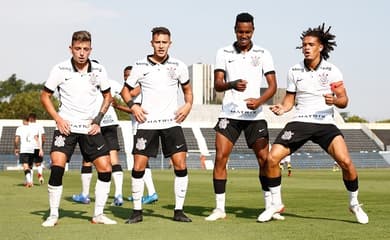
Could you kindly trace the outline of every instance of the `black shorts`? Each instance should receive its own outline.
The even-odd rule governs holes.
[[[42,163],[43,161],[43,157],[39,156],[39,149],[35,149],[34,151],[33,158],[33,162],[36,163]]]
[[[19,163],[22,164],[28,164],[31,168],[33,164],[34,154],[32,153],[20,153],[19,156]]]
[[[234,144],[235,144],[241,133],[241,131],[244,131],[246,141],[248,148],[252,148],[253,144],[255,143],[257,139],[265,138],[269,139],[269,135],[267,123],[265,120],[240,120],[223,118],[219,118],[218,122],[214,128],[214,130],[220,133],[226,137]]]
[[[175,153],[182,152],[187,152],[187,147],[182,128],[180,126],[176,126],[171,128],[165,129],[154,129],[148,130],[142,129],[138,129],[136,134],[134,137],[134,144],[132,154],[138,154],[150,157],[156,157],[158,152],[159,146],[159,140],[161,137],[162,152],[163,150],[164,157],[169,157]]]
[[[289,148],[291,153],[295,152],[297,150],[309,140],[317,144],[324,150],[327,152],[328,147],[334,138],[339,135],[343,136],[342,132],[333,124],[320,124],[316,123],[296,122],[289,122],[284,128],[278,135],[274,142],[276,144],[280,144],[284,146]]]
[[[109,150],[115,150],[119,151],[120,149],[118,138],[118,125],[113,125],[115,126],[111,126],[101,127],[101,132],[107,144]]]
[[[55,130],[53,136],[52,144],[51,148],[51,152],[57,151],[66,154],[68,163],[78,142],[80,149],[81,153],[85,161],[91,162],[97,158],[102,156],[109,155],[109,149],[101,133],[94,135],[88,135],[84,134],[72,133],[68,136],[61,134],[59,130]]]

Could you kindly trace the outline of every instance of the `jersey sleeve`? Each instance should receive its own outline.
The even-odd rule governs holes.
[[[100,66],[100,71],[99,75],[100,83],[100,88],[102,92],[106,91],[107,90],[111,87],[110,82],[109,82],[107,73],[104,67],[102,66]]]
[[[178,79],[180,83],[180,84],[184,84],[188,82],[189,82],[189,75],[188,68],[185,64],[181,62],[180,64],[180,68],[179,79]]]
[[[296,83],[294,80],[294,75],[292,69],[293,68],[290,68],[287,75],[287,84],[286,91],[289,92],[296,92],[297,88]]]
[[[63,78],[63,77],[61,73],[59,65],[55,65],[51,70],[49,74],[49,76],[44,86],[48,89],[54,92],[55,91],[57,87],[60,83]]]
[[[275,71],[275,69],[273,59],[271,53],[269,51],[265,50],[264,52],[264,56],[263,73],[264,74],[274,71]]]
[[[216,56],[215,65],[215,70],[221,70],[226,71],[226,66],[225,55],[223,49],[219,49],[217,52]]]
[[[126,84],[132,88],[135,88],[138,84],[139,79],[142,77],[143,77],[143,66],[136,62],[133,66],[130,76],[125,80],[125,84]]]

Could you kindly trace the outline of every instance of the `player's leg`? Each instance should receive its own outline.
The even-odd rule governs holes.
[[[328,148],[328,152],[334,159],[340,167],[342,171],[343,180],[346,188],[348,190],[350,199],[349,203],[350,207],[350,211],[354,214],[358,222],[362,224],[366,224],[369,220],[367,214],[363,210],[358,200],[358,177],[356,169],[349,154],[344,138],[340,134],[333,139]]]
[[[83,203],[85,204],[89,204],[90,202],[89,194],[90,190],[90,185],[92,177],[92,163],[90,162],[86,162],[83,158],[83,161],[81,169],[81,179],[82,189],[81,193],[77,195],[73,195],[72,198],[75,202]]]
[[[121,206],[123,203],[122,190],[123,192],[123,172],[122,167],[120,163],[118,151],[116,150],[110,150],[110,156],[112,167],[112,174],[114,181],[115,188],[114,199],[114,203],[112,203],[116,206]]]
[[[149,204],[158,201],[158,195],[155,189],[155,187],[153,181],[151,167],[150,169],[149,163],[148,163],[145,169],[145,173],[143,179],[148,192],[148,195],[142,199],[143,204]]]

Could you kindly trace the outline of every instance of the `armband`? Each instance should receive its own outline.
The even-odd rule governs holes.
[[[131,107],[135,104],[133,100],[129,100],[127,103],[127,105],[131,110]]]
[[[97,116],[92,120],[92,124],[96,124],[100,126],[100,124],[104,116],[104,113],[100,112],[99,112]]]

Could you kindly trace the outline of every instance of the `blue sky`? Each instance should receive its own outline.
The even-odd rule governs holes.
[[[121,82],[123,67],[152,52],[150,41],[151,35],[150,30],[155,26],[165,26],[171,29],[173,44],[169,52],[189,65],[200,62],[214,64],[216,49],[233,42],[235,38],[233,28],[235,16],[242,11],[251,13],[255,18],[255,34],[253,38],[255,43],[268,49],[272,53],[276,67],[279,86],[285,87],[287,69],[303,58],[300,52],[294,48],[300,44],[299,37],[302,31],[310,27],[314,27],[324,22],[332,27],[338,46],[328,59],[341,69],[350,99],[350,105],[344,111],[360,116],[370,121],[390,119],[390,80],[387,74],[390,52],[390,29],[387,25],[390,21],[390,2],[385,0],[356,1],[342,1],[338,0],[316,1],[303,0],[287,1],[280,0],[266,1],[256,0],[236,1],[228,0],[220,1],[200,0],[194,1],[172,0],[161,1],[79,0],[0,0],[0,26],[1,32],[0,57],[0,80],[5,80],[14,73],[20,78],[28,82],[41,83],[45,81],[52,66],[57,63],[70,57],[68,48],[72,32],[83,29],[90,31],[93,36],[93,47],[92,58],[98,59],[107,69],[110,77]]]

